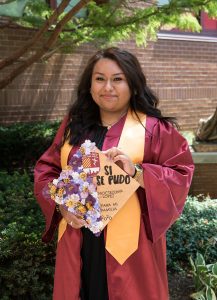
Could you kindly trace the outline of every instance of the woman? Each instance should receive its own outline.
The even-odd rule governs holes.
[[[138,61],[131,53],[117,48],[110,48],[97,52],[90,60],[81,77],[77,93],[77,98],[59,129],[52,145],[40,158],[35,168],[35,193],[46,219],[46,230],[42,238],[46,243],[52,239],[54,232],[62,218],[68,223],[66,229],[58,243],[57,250],[53,300],[76,300],[80,299],[89,300],[168,300],[168,290],[166,268],[166,249],[165,234],[167,230],[178,217],[182,211],[191,181],[194,167],[187,143],[174,127],[174,119],[161,116],[161,111],[157,109],[158,99],[147,86],[145,77]],[[139,233],[137,247],[121,265],[105,247],[105,241],[109,234],[106,227],[100,237],[95,237],[88,229],[84,228],[84,222],[60,206],[57,212],[54,201],[45,199],[42,192],[47,183],[58,177],[61,170],[60,147],[68,140],[73,147],[70,153],[69,158],[73,155],[77,148],[87,138],[94,141],[99,149],[103,150],[106,156],[117,164],[127,173],[138,181],[140,185],[135,195],[139,202]],[[126,134],[125,127],[132,119],[135,126],[130,138]],[[138,148],[137,143],[143,142],[142,148]],[[137,221],[129,216],[128,221]],[[140,159],[133,159],[139,153]],[[120,144],[120,140],[125,140],[125,144]],[[138,132],[143,135],[139,138]]]

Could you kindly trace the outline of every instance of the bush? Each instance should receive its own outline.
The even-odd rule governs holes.
[[[183,213],[180,217],[167,233],[167,255],[168,267],[173,270],[174,269],[180,269],[184,268],[189,267],[189,257],[195,257],[197,252],[200,252],[205,258],[209,262],[213,262],[217,260],[217,253],[215,245],[216,241],[217,224],[216,213],[217,204],[217,200],[206,198],[201,202],[195,197],[188,197]]]
[[[18,172],[11,175],[1,172],[0,175],[0,215],[2,216],[0,226],[0,290],[1,300],[7,300],[20,299],[24,300],[31,299],[40,300],[51,299],[53,283],[55,252],[55,247],[54,243],[47,245],[41,242],[41,234],[45,228],[44,220],[39,207],[33,195],[33,185],[27,174],[20,175]]]
[[[53,282],[54,265],[55,255],[55,242],[45,246],[41,241],[41,234],[44,229],[44,220],[39,207],[33,195],[33,185],[28,174],[24,173],[23,175],[16,173],[9,175],[5,172],[0,172],[0,215],[5,217],[1,219],[0,228],[0,282],[1,290],[0,292],[2,300],[13,299],[38,299],[36,295],[40,295],[40,299],[50,299]],[[202,202],[199,202],[196,197],[189,197],[186,204],[183,214],[167,233],[167,241],[168,265],[170,269],[184,268],[188,267],[188,260],[190,256],[195,257],[197,252],[201,252],[205,256],[206,261],[215,262],[217,257],[216,249],[214,243],[214,239],[216,232],[216,212],[217,200],[206,199]]]
[[[197,292],[192,294],[191,293],[191,298],[197,300],[216,300],[217,292],[217,263],[207,265],[205,261],[203,256],[199,253],[198,252],[195,261],[193,261],[191,257],[190,259],[195,287]]]
[[[0,147],[1,151],[0,162],[1,169],[8,170],[6,171],[11,172],[15,169],[27,169],[32,167],[44,151],[48,148],[52,141],[59,126],[60,122],[54,122],[28,123],[21,123],[15,124],[8,126],[0,126]]]

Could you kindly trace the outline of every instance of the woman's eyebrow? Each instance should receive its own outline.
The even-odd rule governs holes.
[[[119,73],[112,74],[112,76],[123,75],[125,73],[121,72]],[[98,72],[94,72],[94,74],[106,75],[104,73]]]

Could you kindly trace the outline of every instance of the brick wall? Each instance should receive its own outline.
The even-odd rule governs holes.
[[[217,43],[183,41],[165,40],[160,40],[149,43],[147,48],[137,48],[134,42],[119,43],[119,45],[131,51],[136,54],[141,63],[147,78],[149,84],[157,93],[161,100],[161,108],[164,114],[176,116],[183,130],[191,130],[197,127],[199,119],[203,117],[207,117],[213,113],[217,103]],[[91,54],[95,52],[95,48],[90,45],[84,45],[74,51],[73,54],[55,54],[46,62],[39,62],[28,68],[24,73],[20,75],[6,88],[0,91],[0,123],[7,123],[24,121],[45,120],[52,120],[57,118],[61,118],[65,115],[67,108],[74,98],[74,92],[78,79],[87,60]],[[35,33],[33,31],[16,28],[6,28],[0,31],[0,58],[5,57],[19,47]],[[0,78],[3,78],[11,68],[11,66],[1,72]]]
[[[154,43],[149,43],[148,48],[136,48],[134,41],[118,44],[136,54],[144,70],[149,84],[157,93],[161,100],[161,108],[166,115],[172,115],[178,117],[178,121],[184,130],[193,130],[197,127],[199,119],[211,115],[217,105],[217,43],[164,40],[159,40]],[[90,45],[84,45],[70,54],[55,54],[46,62],[38,62],[29,68],[6,88],[0,91],[0,123],[8,123],[24,121],[47,120],[52,120],[63,117],[74,98],[74,91],[81,72],[89,57],[96,49]],[[197,164],[191,189],[191,193],[195,195],[202,193],[217,197],[217,190],[215,182],[217,168],[217,164]],[[14,28],[0,30],[0,58],[5,57],[19,47],[34,34],[34,31]],[[0,78],[4,77],[11,68],[10,67],[0,73]]]
[[[191,185],[190,194],[195,195],[204,194],[205,196],[209,195],[212,199],[213,198],[217,199],[217,179],[216,181],[217,175],[217,163],[207,164],[209,163],[202,164],[196,163],[195,166],[195,170],[192,183]]]

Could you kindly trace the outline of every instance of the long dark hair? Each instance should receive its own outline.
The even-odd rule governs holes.
[[[122,70],[125,75],[131,92],[130,105],[131,109],[135,112],[138,111],[157,118],[165,122],[169,122],[173,124],[176,124],[175,118],[162,116],[161,111],[157,108],[159,101],[158,97],[153,92],[147,85],[145,76],[137,59],[134,55],[127,51],[115,47],[111,47],[103,50],[99,50],[95,55],[91,57],[81,77],[77,90],[77,99],[72,105],[69,112],[69,121],[65,131],[64,141],[69,137],[70,144],[77,145],[93,130],[95,125],[101,123],[100,117],[100,113],[98,105],[93,100],[90,92],[92,75],[93,69],[95,65],[100,59],[105,58],[110,59],[116,62]]]

